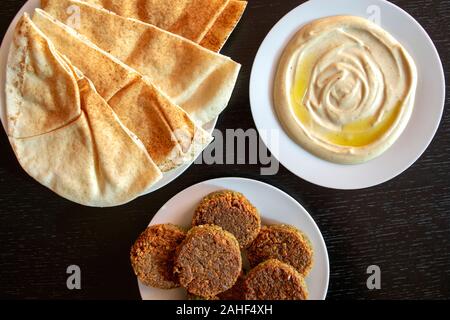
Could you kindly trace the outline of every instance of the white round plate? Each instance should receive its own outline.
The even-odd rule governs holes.
[[[19,11],[9,27],[3,39],[0,49],[0,119],[5,129],[6,129],[5,118],[6,120],[6,115],[5,104],[6,100],[4,86],[5,88],[6,74],[6,68],[9,50],[13,36],[15,28],[19,20],[25,12],[29,13],[31,17],[35,9],[40,7],[40,0],[28,0],[25,4]],[[163,178],[154,185],[147,191],[142,194],[145,195],[153,192],[167,185],[177,178],[182,174],[195,162],[193,161],[163,174]],[[218,118],[203,126],[207,132],[212,133],[216,125]]]
[[[250,99],[253,116],[258,130],[265,133],[271,131],[279,134],[279,139],[268,139],[269,134],[261,134],[263,141],[283,165],[294,174],[310,182],[321,186],[338,189],[359,189],[374,186],[390,180],[405,171],[423,154],[435,135],[442,117],[445,99],[445,81],[443,69],[438,53],[432,41],[423,28],[407,13],[392,3],[382,0],[311,0],[294,9],[275,25],[262,44],[255,59],[250,80]],[[339,165],[317,158],[303,149],[289,138],[281,126],[274,110],[272,101],[273,81],[280,57],[287,43],[302,26],[316,19],[335,15],[352,15],[364,17],[375,21],[380,18],[381,26],[401,42],[411,54],[416,62],[418,69],[419,80],[414,111],[411,119],[405,131],[393,146],[378,158],[360,165]]]
[[[288,224],[296,227],[302,231],[309,237],[314,249],[314,265],[306,280],[311,300],[322,300],[326,298],[329,279],[329,263],[326,245],[319,229],[314,221],[305,209],[293,198],[277,188],[258,181],[240,178],[222,178],[203,182],[186,189],[169,200],[157,213],[149,225],[172,223],[186,228],[190,227],[195,209],[203,197],[212,192],[226,189],[241,192],[257,207],[260,212],[263,224]],[[182,289],[163,290],[146,286],[138,281],[142,300],[186,300],[186,292]]]

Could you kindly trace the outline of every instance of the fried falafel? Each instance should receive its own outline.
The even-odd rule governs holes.
[[[217,192],[210,194],[203,199],[197,208],[194,214],[192,225],[195,226],[207,224],[220,226],[225,230],[233,234],[240,243],[241,248],[247,248],[257,236],[261,227],[261,219],[258,211],[243,194],[233,191],[226,190]]]
[[[264,226],[256,238],[247,250],[247,256],[251,267],[254,267],[263,262],[269,259],[277,259],[294,267],[302,276],[306,277],[313,265],[313,249],[308,237],[294,227],[286,225],[274,225],[270,226]]]
[[[244,284],[245,275],[244,271],[242,271],[238,279],[233,287],[226,291],[216,296],[207,298],[201,297],[188,293],[187,297],[189,301],[190,300],[206,300],[204,301],[211,300],[235,301],[244,300],[245,297],[244,294],[243,282]]]
[[[184,240],[178,248],[176,254],[174,272],[178,275],[180,283],[190,293],[200,297],[211,298],[231,288],[236,282],[242,269],[242,259],[239,244],[235,237],[230,233],[215,225],[202,225],[191,229]]]
[[[304,279],[292,266],[275,259],[271,259],[260,264],[249,272],[244,282],[245,300],[306,300],[308,297],[308,291]]]
[[[186,235],[185,231],[175,225],[169,224],[150,226],[143,232],[140,235],[132,247],[130,255],[131,263],[136,276],[146,285],[163,289],[170,289],[179,287],[179,282],[176,276],[173,272],[174,259],[176,250],[178,246],[184,239]]]

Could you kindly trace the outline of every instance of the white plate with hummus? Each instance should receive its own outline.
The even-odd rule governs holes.
[[[286,224],[296,227],[309,237],[314,251],[314,265],[305,280],[308,288],[310,300],[324,300],[327,294],[329,279],[329,260],[326,245],[319,228],[306,210],[294,199],[284,192],[270,185],[254,180],[239,178],[219,178],[199,183],[184,190],[168,201],[158,212],[151,221],[150,226],[154,225],[171,223],[186,228],[190,228],[195,209],[203,198],[213,192],[224,190],[232,190],[242,193],[259,210],[263,224],[267,225],[276,224]],[[166,290],[149,287],[138,280],[140,293],[143,300],[186,300],[186,290],[179,288]]]
[[[279,140],[261,138],[284,166],[299,177],[318,185],[339,189],[359,189],[377,185],[396,177],[412,165],[423,153],[432,141],[442,117],[445,97],[445,80],[441,61],[433,43],[425,31],[413,18],[400,8],[384,0],[311,0],[293,10],[274,26],[260,47],[253,66],[250,85],[250,97],[253,116],[258,130],[266,132],[272,130],[279,132]]]

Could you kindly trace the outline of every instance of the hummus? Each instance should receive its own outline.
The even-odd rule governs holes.
[[[366,19],[350,16],[336,16],[317,20],[303,27],[294,37],[287,46],[280,61],[274,85],[274,102],[276,111],[281,122],[292,138],[305,149],[319,157],[336,163],[351,164],[365,162],[378,156],[387,150],[398,138],[405,128],[412,114],[417,83],[417,73],[414,61],[400,43],[380,27]]]

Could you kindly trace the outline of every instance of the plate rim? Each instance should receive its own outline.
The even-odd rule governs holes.
[[[298,168],[294,168],[287,164],[287,160],[272,153],[277,159],[287,170],[301,179],[318,186],[329,189],[336,190],[361,190],[381,185],[392,180],[401,175],[409,169],[423,156],[430,146],[435,138],[442,123],[445,106],[446,96],[446,83],[444,66],[438,50],[434,42],[426,30],[413,16],[403,9],[390,1],[384,0],[373,0],[374,6],[378,2],[387,5],[392,10],[399,10],[409,21],[415,25],[428,41],[433,52],[433,58],[438,62],[439,70],[438,79],[436,85],[442,94],[440,98],[440,103],[441,107],[439,111],[437,125],[433,127],[433,132],[429,131],[429,136],[426,143],[420,147],[420,151],[404,163],[399,170],[396,170],[389,174],[386,174],[381,178],[370,179],[374,181],[362,183],[358,181],[351,186],[344,186],[338,182],[320,181],[314,178],[303,176],[306,174],[300,174]],[[258,86],[254,85],[257,72],[256,68],[263,53],[264,47],[271,35],[277,31],[283,23],[290,18],[290,16],[294,11],[298,11],[314,2],[324,2],[324,0],[309,0],[299,5],[288,12],[279,20],[273,26],[264,38],[259,47],[252,65],[250,77],[249,92],[250,107],[252,115],[258,133],[262,127],[256,112],[256,87],[260,88],[262,85]],[[351,168],[367,164],[376,159],[367,162],[367,163],[352,165],[341,165],[318,158],[299,146],[299,148],[317,161],[323,161],[328,162],[329,166],[335,166]],[[271,144],[267,136],[260,134],[261,139],[267,148],[272,152]],[[292,139],[280,125],[281,129],[281,136],[285,135],[288,139],[292,141]],[[273,103],[271,100],[267,108],[273,109]],[[269,67],[276,67],[277,60]],[[328,16],[326,15],[319,15],[315,19]],[[305,23],[300,23],[296,30],[301,27]],[[278,48],[273,50],[282,50],[282,47]],[[274,79],[268,79],[272,83]],[[275,57],[279,58],[278,53]],[[335,0],[336,2],[341,0]]]
[[[266,182],[244,177],[220,177],[202,181],[194,184],[180,191],[167,200],[153,216],[148,225],[149,226],[155,225],[154,221],[158,215],[165,211],[166,206],[177,197],[183,193],[200,186],[207,184],[233,182],[245,181],[246,183],[257,184],[261,186],[272,190],[279,193],[294,203],[299,209],[303,211],[305,216],[319,237],[320,245],[323,249],[324,255],[326,274],[326,285],[322,293],[321,299],[326,301],[330,284],[330,277],[331,269],[328,248],[322,233],[316,222],[310,213],[305,209],[303,205],[292,196],[283,190]],[[136,279],[141,300],[144,300],[141,289],[141,284],[137,276]]]

